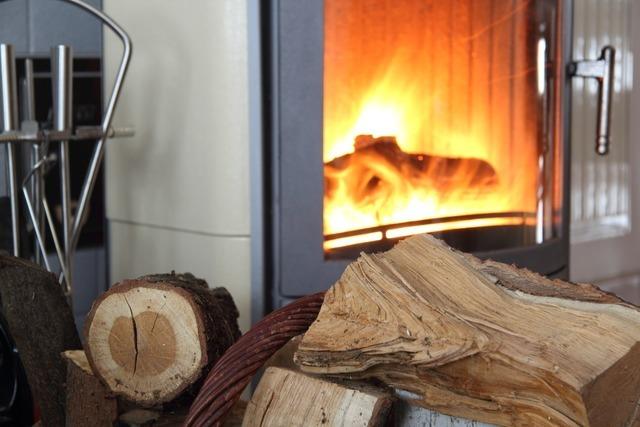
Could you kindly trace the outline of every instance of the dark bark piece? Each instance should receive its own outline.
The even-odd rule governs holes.
[[[162,414],[160,411],[147,409],[136,408],[124,412],[118,417],[118,421],[122,424],[129,426],[140,426],[155,425],[162,418]],[[167,417],[173,417],[175,414],[168,414]]]
[[[489,261],[483,262],[455,251],[430,235],[418,235],[405,240],[386,253],[362,256],[349,266],[341,278],[327,293],[318,318],[305,334],[294,358],[305,372],[344,375],[354,378],[375,378],[386,384],[419,395],[413,403],[447,414],[500,425],[599,426],[628,425],[637,421],[637,406],[640,396],[640,314],[638,308],[592,286],[549,280],[529,271]]]
[[[71,309],[55,276],[32,262],[0,254],[0,299],[5,317],[26,371],[29,384],[42,413],[42,426],[65,426],[65,390],[66,366],[60,355],[63,351],[82,348]]]
[[[87,356],[94,372],[112,392],[140,405],[151,406],[172,401],[183,394],[190,395],[198,388],[198,381],[206,374],[225,351],[241,335],[237,323],[238,311],[229,293],[223,288],[211,290],[204,281],[189,274],[171,274],[145,276],[134,280],[126,280],[116,285],[96,300],[85,324],[85,332]]]
[[[118,417],[118,403],[116,399],[92,372],[85,355],[84,351],[80,350],[65,351],[61,356],[66,360],[67,370],[66,425],[70,427],[82,426],[111,427]]]
[[[531,271],[491,260],[482,261],[470,254],[463,254],[473,267],[486,274],[488,278],[503,287],[523,292],[531,295],[573,299],[586,302],[590,302],[614,304],[629,304],[616,295],[606,292],[591,284],[567,282],[559,279],[551,279]]]

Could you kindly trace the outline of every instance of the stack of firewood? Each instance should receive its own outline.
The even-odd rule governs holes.
[[[459,253],[426,234],[407,239],[385,254],[363,255],[349,266],[335,285],[328,290],[317,318],[305,334],[292,340],[270,360],[244,413],[243,426],[384,425],[391,422],[401,425],[433,422],[433,418],[406,415],[408,406],[497,425],[627,426],[640,424],[640,309],[592,286],[547,279],[529,271]],[[96,301],[85,324],[85,352],[81,351],[70,312],[53,276],[28,263],[8,257],[0,258],[0,296],[46,425],[70,425],[110,425],[114,422],[142,425],[190,403],[214,363],[239,336],[235,304],[224,289],[209,290],[204,282],[189,275],[155,275],[119,283]],[[212,415],[231,407],[262,356],[277,349],[274,343],[286,331],[305,329],[316,314],[320,299],[314,298],[316,310],[310,320],[301,307],[275,315],[238,341],[211,373],[186,420],[188,426],[214,425]],[[244,353],[238,345],[250,341],[252,350]],[[246,360],[225,360],[245,353]],[[280,329],[271,324],[275,319],[283,323]],[[62,358],[49,357],[69,349]],[[169,425],[180,425],[185,417]]]
[[[241,335],[237,324],[238,312],[231,295],[223,288],[210,289],[205,282],[189,274],[168,274],[147,276],[117,284],[95,301],[85,322],[83,351],[75,327],[71,310],[55,277],[31,262],[0,255],[0,295],[4,313],[19,350],[37,404],[41,410],[43,426],[80,426],[145,425],[161,421],[166,425],[179,425],[203,378],[228,347]]]
[[[625,426],[640,425],[640,309],[590,285],[551,280],[525,270],[456,252],[441,242],[427,235],[411,237],[384,254],[364,255],[350,265],[326,295],[318,317],[296,346],[295,353],[267,370],[248,406],[244,425],[385,425],[391,398],[397,397],[432,411],[496,425]],[[403,425],[432,425],[433,418],[408,417],[395,411],[396,423]],[[375,380],[377,388],[362,388],[362,380]]]

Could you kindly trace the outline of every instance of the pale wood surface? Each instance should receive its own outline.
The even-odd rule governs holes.
[[[370,387],[353,388],[346,385],[315,378],[296,371],[270,366],[265,372],[245,412],[243,427],[274,426],[382,426],[391,405],[391,398],[389,394]]]
[[[88,336],[87,347],[91,349],[94,365],[111,390],[145,401],[155,403],[154,395],[163,395],[167,392],[183,387],[184,378],[193,377],[200,370],[204,353],[204,349],[199,340],[197,314],[184,296],[166,289],[135,288],[113,294],[104,299],[95,312]]]
[[[168,402],[193,389],[192,385],[207,371],[240,334],[237,324],[238,313],[231,297],[223,288],[209,289],[204,281],[198,279],[189,274],[179,275],[173,274],[146,276],[138,279],[125,281],[113,287],[95,302],[85,324],[85,332],[87,356],[93,372],[100,377],[112,392],[140,405],[153,406]]]
[[[492,425],[462,418],[454,417],[440,413],[407,402],[414,399],[418,396],[399,390],[393,390],[393,394],[398,398],[394,400],[389,418],[390,425],[398,427],[491,427]],[[299,367],[294,362],[293,357],[303,336],[301,335],[292,339],[277,352],[273,355],[271,359],[265,363],[265,367],[277,367],[295,371],[299,371]]]
[[[93,373],[83,350],[67,350],[62,353],[63,359],[67,360],[68,367],[78,368],[86,374],[93,376]]]
[[[494,262],[484,263],[457,252],[431,236],[415,236],[400,243],[392,250],[382,254],[362,256],[349,266],[341,278],[328,292],[318,318],[305,335],[296,354],[296,360],[306,372],[377,378],[389,385],[419,395],[411,402],[443,413],[501,425],[525,424],[542,425],[622,425],[635,419],[640,387],[640,313],[637,308],[588,285],[574,285],[546,279],[532,273]]]

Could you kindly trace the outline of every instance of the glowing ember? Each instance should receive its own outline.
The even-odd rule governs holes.
[[[539,172],[538,115],[536,78],[534,57],[513,53],[526,51],[528,1],[494,2],[491,10],[476,6],[476,2],[425,2],[421,0],[390,2],[371,0],[326,0],[325,5],[324,119],[324,235],[434,218],[506,212],[535,213]],[[387,238],[432,230],[512,224],[514,219],[486,218],[467,222],[452,222],[385,233]]]

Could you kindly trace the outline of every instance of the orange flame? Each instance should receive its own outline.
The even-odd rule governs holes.
[[[536,208],[537,153],[535,104],[536,77],[526,56],[516,57],[508,48],[525,42],[524,0],[518,2],[503,11],[473,11],[473,2],[425,2],[421,0],[399,0],[395,2],[368,0],[330,0],[325,2],[324,153],[325,164],[324,235],[403,222],[462,215],[509,212],[534,212]],[[497,54],[493,44],[502,40],[503,53]]]

